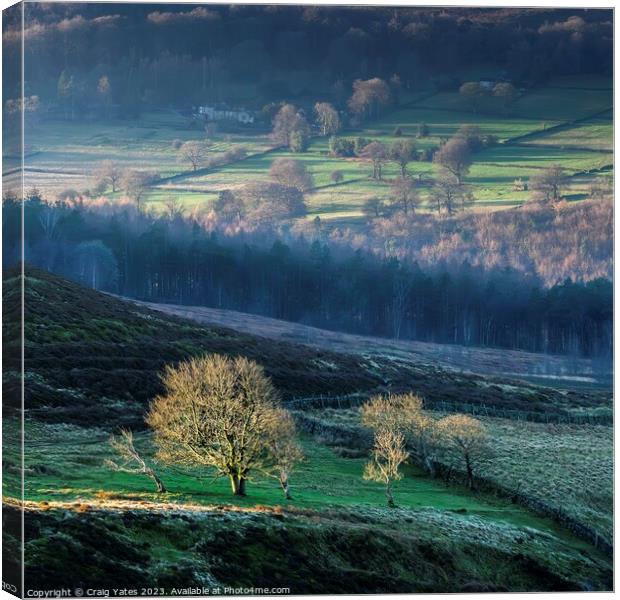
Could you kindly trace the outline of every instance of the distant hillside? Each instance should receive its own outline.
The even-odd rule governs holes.
[[[25,298],[26,372],[26,409],[29,416],[56,422],[123,424],[141,427],[143,414],[149,400],[161,390],[159,376],[166,364],[207,352],[246,356],[262,364],[286,401],[296,398],[308,398],[412,389],[422,394],[429,406],[443,403],[494,414],[516,411],[536,420],[606,412],[611,404],[609,394],[601,392],[562,392],[518,382],[444,370],[437,365],[436,360],[404,361],[402,357],[350,354],[267,338],[167,315],[83,287],[46,272],[28,267],[26,271]],[[19,280],[17,270],[7,270],[4,277],[5,406],[20,406],[19,351]]]
[[[612,383],[611,362],[499,348],[433,343],[358,335],[322,329],[298,323],[247,313],[209,307],[144,302],[132,300],[135,304],[159,311],[163,313],[189,319],[211,326],[226,326],[243,333],[310,346],[336,352],[391,359],[419,365],[435,365],[450,370],[469,372],[485,375],[514,377],[552,382],[551,385],[569,388],[595,386],[609,387]]]

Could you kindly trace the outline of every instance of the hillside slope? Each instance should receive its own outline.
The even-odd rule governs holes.
[[[511,509],[499,503],[479,513],[471,509],[472,503],[487,502],[484,496],[468,498],[457,490],[459,508],[448,508],[436,500],[454,493],[447,486],[415,504],[406,499],[423,493],[424,479],[411,476],[402,484],[402,508],[386,509],[380,487],[361,479],[363,458],[339,457],[316,438],[308,438],[308,471],[300,468],[295,499],[282,508],[280,492],[272,482],[268,489],[253,481],[252,493],[238,505],[216,485],[205,482],[204,473],[163,470],[170,493],[156,498],[141,475],[110,474],[103,465],[110,456],[105,435],[122,424],[140,428],[146,403],[159,387],[158,375],[164,365],[201,352],[244,354],[262,363],[286,399],[303,394],[337,394],[412,386],[428,390],[428,396],[459,395],[507,405],[528,402],[539,410],[564,410],[574,401],[555,391],[487,384],[482,377],[328,351],[255,337],[158,313],[82,287],[42,271],[26,269],[26,429],[27,435],[26,570],[32,588],[108,587],[111,580],[121,588],[162,587],[168,596],[173,588],[282,586],[294,593],[581,590],[611,588],[611,570],[608,558],[549,522],[520,512],[512,520],[505,518]],[[19,399],[17,322],[20,288],[19,274],[13,270],[4,277],[5,346],[7,396],[15,408]],[[18,530],[10,529],[21,487],[4,486],[5,543],[18,549]],[[5,484],[19,475],[20,459],[5,448]],[[4,418],[5,444],[19,435],[19,420]],[[342,485],[348,485],[349,498],[342,497]],[[367,502],[359,501],[363,489]]]
[[[220,327],[209,327],[142,308],[81,286],[40,270],[27,267],[25,286],[25,366],[27,381],[26,409],[34,416],[61,421],[140,420],[147,401],[160,391],[159,376],[165,365],[205,352],[247,356],[261,363],[285,399],[304,394],[336,394],[377,389],[383,385],[383,379],[373,366],[359,357],[333,353],[284,342],[273,342]],[[19,311],[20,283],[17,270],[8,270],[4,276],[5,401],[10,405],[19,406]]]
[[[149,400],[160,391],[160,375],[165,365],[207,352],[246,356],[262,364],[286,401],[298,398],[409,390],[413,389],[423,395],[429,407],[438,404],[454,406],[501,415],[517,410],[526,418],[543,419],[584,417],[610,419],[611,396],[607,392],[560,391],[511,380],[458,372],[438,367],[434,358],[423,361],[404,360],[401,356],[336,352],[303,344],[271,339],[169,315],[83,287],[46,272],[27,267],[25,287],[25,336],[26,408],[30,416],[50,421],[89,424],[103,422],[143,427],[142,416]],[[20,284],[17,270],[8,270],[4,276],[5,404],[10,407],[20,406],[19,373],[19,304]]]
[[[590,359],[515,350],[433,343],[366,336],[316,328],[298,323],[230,310],[199,306],[191,306],[133,301],[137,304],[171,315],[194,320],[200,323],[231,328],[237,331],[281,341],[293,342],[325,350],[376,357],[388,356],[394,359],[415,364],[439,366],[445,369],[461,372],[470,372],[487,375],[517,377],[551,382],[567,387],[582,385],[605,386],[611,382],[611,363],[597,363]]]
[[[611,571],[604,560],[577,552],[553,537],[531,530],[503,525],[491,526],[480,519],[428,510],[422,511],[394,510],[356,511],[330,510],[322,512],[273,509],[229,510],[213,507],[200,512],[183,507],[160,510],[155,506],[117,508],[84,504],[77,513],[73,507],[47,507],[44,511],[29,506],[26,510],[26,575],[34,589],[66,587],[107,588],[112,581],[117,588],[162,588],[168,596],[173,590],[194,587],[220,588],[220,593],[231,594],[231,588],[242,588],[251,595],[256,587],[288,587],[291,594],[430,592],[539,591],[611,589]]]

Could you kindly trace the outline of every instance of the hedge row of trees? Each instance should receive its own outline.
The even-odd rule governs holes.
[[[569,281],[546,289],[538,278],[503,267],[487,269],[453,258],[450,264],[432,259],[425,270],[408,257],[383,256],[340,243],[327,243],[315,227],[314,241],[308,236],[270,229],[240,233],[220,240],[215,232],[208,231],[198,219],[186,219],[178,213],[159,217],[136,211],[135,206],[109,203],[91,207],[68,203],[50,205],[33,196],[25,204],[26,261],[100,289],[147,300],[233,309],[322,327],[372,335],[437,342],[484,345],[591,356],[612,356],[612,285],[604,278],[584,283]],[[4,252],[5,266],[19,259],[17,235],[21,209],[18,202],[6,198],[3,213],[5,221]],[[580,212],[568,211],[567,227],[572,230],[574,220],[599,227]],[[500,240],[511,230],[504,221],[511,216],[501,214],[495,226]],[[525,220],[514,234],[526,237],[532,221]],[[492,217],[486,216],[478,235],[488,235]],[[249,206],[258,197],[249,195]],[[475,233],[475,221],[468,224]],[[458,220],[447,225],[458,226]]]
[[[489,451],[487,430],[479,420],[463,414],[452,414],[439,419],[424,409],[422,398],[413,392],[399,395],[375,396],[362,406],[360,411],[362,424],[373,431],[374,438],[371,459],[367,464],[363,478],[384,483],[388,507],[395,507],[392,487],[394,482],[402,479],[401,465],[410,460],[424,468],[431,476],[435,476],[437,464],[441,463],[447,466],[448,473],[455,468],[465,473],[468,487],[474,488],[474,467]]]

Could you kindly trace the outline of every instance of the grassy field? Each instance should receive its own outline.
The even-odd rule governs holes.
[[[504,488],[524,495],[595,530],[607,541],[611,542],[613,527],[613,429],[607,426],[555,424],[546,424],[487,417],[480,417],[486,426],[491,442],[490,454],[478,467],[478,474]],[[359,409],[325,409],[314,413],[315,417],[328,422],[345,425],[359,425]],[[433,414],[438,418],[442,413]]]
[[[430,478],[410,464],[394,492],[399,509],[387,509],[382,485],[362,480],[366,450],[335,438],[300,435],[306,458],[291,478],[293,500],[287,502],[274,479],[258,476],[248,483],[247,498],[234,499],[225,479],[214,480],[212,472],[157,464],[157,469],[169,492],[156,495],[152,482],[143,475],[112,471],[103,461],[113,457],[108,435],[122,425],[135,429],[137,446],[148,459],[154,452],[150,435],[142,433],[145,404],[159,391],[158,375],[164,365],[204,351],[243,355],[261,362],[286,401],[301,394],[372,391],[385,384],[415,386],[446,398],[467,398],[492,403],[553,408],[558,401],[589,403],[588,393],[574,394],[500,383],[417,364],[413,368],[388,358],[355,356],[271,340],[156,313],[33,269],[26,273],[27,340],[25,449],[26,551],[29,581],[43,589],[66,580],[66,564],[72,584],[97,586],[106,579],[134,585],[255,584],[263,579],[306,591],[405,591],[609,589],[610,559],[556,522],[508,500]],[[540,499],[578,506],[576,516],[603,530],[610,519],[607,507],[611,455],[610,428],[563,429],[559,426],[488,420],[496,444],[495,469],[505,485],[540,488]],[[18,335],[14,327],[3,330],[6,344],[3,493],[6,510],[15,505],[21,489],[20,422],[11,407],[19,406],[18,367],[10,340]],[[8,272],[3,285],[4,315],[10,325],[20,309],[18,280]],[[356,411],[323,409],[315,415],[330,422],[355,423]],[[278,580],[290,572],[301,573],[297,579]],[[7,547],[19,547],[8,532]]]
[[[299,509],[326,510],[333,508],[384,508],[385,497],[382,485],[362,480],[362,475],[366,457],[364,452],[344,457],[308,436],[301,438],[305,459],[291,478],[293,500],[285,501],[276,480],[258,474],[248,483],[248,497],[239,499],[232,496],[227,479],[215,478],[210,470],[194,471],[160,465],[156,468],[168,491],[164,494],[156,494],[151,481],[143,475],[114,472],[104,464],[104,460],[116,458],[107,441],[109,435],[105,430],[29,421],[26,425],[25,470],[25,501],[42,503],[66,502],[83,504],[112,501],[172,503],[211,506],[216,505],[245,507],[262,506],[288,506]],[[475,517],[492,523],[499,522],[518,527],[527,527],[552,534],[577,547],[586,548],[587,544],[580,541],[552,522],[508,501],[473,493],[463,487],[446,485],[439,480],[432,479],[410,464],[404,469],[405,477],[395,484],[394,492],[398,506],[406,510],[421,510],[430,509]],[[149,434],[137,434],[136,447],[148,458],[154,454]],[[19,488],[18,478],[10,472],[5,481],[7,495]],[[18,423],[9,424],[4,432],[16,431]]]
[[[239,500],[232,496],[228,479],[215,479],[211,471],[194,472],[161,465],[158,471],[168,490],[167,494],[157,495],[152,484],[145,476],[114,472],[104,465],[104,460],[116,458],[107,442],[108,434],[102,429],[28,422],[26,428],[25,466],[30,476],[26,478],[25,499],[29,501],[86,501],[96,499],[126,499],[204,504],[233,504],[243,506],[287,504],[276,480],[258,474],[248,485],[248,496]],[[366,457],[343,458],[330,448],[319,444],[309,437],[304,437],[302,443],[305,459],[291,479],[293,499],[290,503],[296,507],[318,509],[333,506],[356,506],[381,507],[386,503],[382,485],[362,480],[362,472]],[[431,508],[470,513],[482,517],[545,529],[549,527],[548,522],[513,504],[475,495],[464,488],[448,488],[439,481],[430,479],[413,466],[406,467],[406,477],[395,485],[395,495],[400,506],[409,509]],[[152,456],[153,450],[148,434],[137,434],[136,445],[146,456]]]
[[[458,589],[453,572],[468,572],[470,579],[516,589],[540,589],[541,583],[513,583],[515,577],[534,577],[543,570],[548,586],[558,589],[586,586],[598,589],[607,576],[607,558],[548,518],[540,517],[514,503],[431,479],[412,466],[404,467],[405,477],[394,486],[398,509],[387,509],[382,485],[362,480],[364,458],[351,447],[345,455],[340,447],[331,448],[310,437],[301,437],[306,458],[292,477],[293,500],[285,501],[275,480],[258,476],[248,484],[248,497],[237,499],[231,495],[227,480],[211,478],[212,473],[158,465],[158,472],[168,489],[166,494],[154,494],[151,481],[141,475],[114,472],[104,465],[105,458],[115,458],[108,445],[106,430],[27,421],[25,462],[27,522],[41,522],[40,527],[29,527],[28,564],[35,568],[44,560],[46,566],[69,553],[79,552],[70,562],[79,573],[82,565],[90,565],[89,573],[101,572],[101,558],[91,545],[112,546],[122,555],[116,568],[123,568],[141,561],[122,550],[126,542],[148,551],[155,581],[163,574],[168,561],[187,567],[201,556],[199,549],[217,539],[224,543],[210,549],[222,561],[235,566],[236,578],[213,566],[198,568],[204,577],[210,572],[218,581],[243,583],[246,570],[248,578],[264,575],[263,556],[281,557],[291,552],[298,556],[314,545],[307,537],[316,538],[327,524],[326,537],[339,540],[334,547],[321,537],[321,560],[336,558],[340,569],[354,556],[355,581],[370,556],[384,556],[394,570],[400,561],[391,555],[405,557],[403,567],[409,572],[426,555],[425,579],[434,578],[438,563],[447,589]],[[5,454],[5,500],[20,483],[9,456]],[[148,434],[137,434],[137,448],[149,458],[153,450]],[[399,545],[404,543],[422,547],[422,554],[415,560]],[[72,543],[63,543],[60,554],[53,549],[58,535]],[[176,581],[196,580],[183,572],[175,572]],[[286,554],[274,541],[285,537]],[[5,443],[13,423],[5,423]],[[385,536],[387,544],[369,548]],[[435,581],[428,586],[436,591],[443,585]],[[246,534],[252,552],[246,554]],[[428,556],[427,543],[432,545],[433,553]],[[304,584],[292,579],[298,590]],[[527,556],[524,567],[518,562]]]
[[[369,197],[389,197],[389,181],[397,175],[397,168],[389,163],[384,170],[385,182],[370,179],[371,166],[362,160],[329,157],[327,139],[313,138],[307,153],[295,154],[282,150],[265,153],[271,146],[268,136],[260,134],[213,135],[210,153],[215,156],[236,147],[244,147],[250,155],[247,159],[194,173],[178,160],[172,141],[204,139],[204,132],[187,129],[184,118],[171,110],[146,113],[139,121],[99,123],[44,122],[33,126],[27,134],[26,188],[36,187],[52,197],[68,188],[83,190],[95,184],[93,174],[101,160],[113,159],[127,167],[154,171],[167,180],[154,186],[146,196],[145,203],[156,210],[172,196],[187,209],[208,207],[222,189],[232,189],[265,177],[273,160],[282,156],[303,161],[313,175],[316,187],[307,197],[310,218],[318,216],[334,225],[350,225],[362,222],[362,207]],[[362,136],[390,143],[395,140],[394,129],[400,126],[404,136],[415,137],[419,123],[426,123],[430,130],[429,136],[415,141],[419,149],[437,147],[441,140],[453,135],[462,124],[477,125],[483,133],[495,135],[501,145],[476,154],[467,182],[471,186],[476,201],[472,210],[493,210],[516,206],[527,200],[529,193],[513,190],[513,180],[520,178],[525,181],[551,164],[560,163],[575,177],[566,194],[571,199],[583,198],[599,169],[613,165],[611,113],[603,113],[612,106],[611,82],[601,77],[555,78],[547,84],[523,92],[509,112],[501,108],[496,98],[486,98],[475,113],[456,92],[410,92],[401,99],[401,105],[360,129],[341,133],[347,136]],[[413,162],[408,169],[411,176],[428,179],[436,172],[435,166],[427,162]],[[340,171],[344,179],[340,185],[332,185],[330,177],[334,171]],[[428,188],[423,184],[420,191],[423,198],[428,195]]]
[[[528,144],[543,146],[549,146],[570,149],[575,148],[579,149],[602,150],[611,151],[613,148],[613,124],[610,119],[595,118],[571,127],[562,128],[557,131],[543,132],[528,139]]]

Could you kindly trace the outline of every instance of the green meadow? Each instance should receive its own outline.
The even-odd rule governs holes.
[[[144,204],[158,211],[169,198],[174,198],[187,210],[208,208],[220,191],[267,178],[270,166],[275,159],[284,157],[302,161],[314,177],[315,188],[306,195],[309,219],[319,216],[333,224],[351,225],[361,221],[364,202],[371,197],[388,198],[390,193],[389,183],[399,172],[392,163],[385,164],[383,182],[370,178],[372,166],[360,158],[330,157],[327,138],[313,138],[306,152],[296,154],[284,149],[274,149],[267,133],[253,131],[233,134],[215,133],[209,139],[209,156],[218,156],[232,149],[244,148],[248,157],[219,166],[200,168],[195,172],[178,160],[174,145],[189,140],[205,140],[205,132],[187,128],[185,118],[171,110],[147,113],[138,121],[92,122],[85,123],[55,122],[32,124],[27,135],[26,188],[36,187],[52,198],[68,188],[81,191],[94,185],[97,166],[104,160],[113,160],[123,167],[156,172],[161,178],[146,194]],[[473,210],[493,210],[516,206],[528,200],[528,193],[515,188],[515,179],[526,180],[553,164],[561,164],[571,178],[566,195],[573,199],[583,198],[594,178],[613,170],[613,126],[611,117],[612,95],[610,81],[601,77],[555,78],[545,85],[522,91],[510,109],[503,108],[497,98],[485,97],[475,110],[456,92],[410,92],[402,95],[399,105],[360,128],[341,132],[342,136],[375,139],[387,144],[402,138],[413,138],[418,150],[436,147],[464,125],[477,126],[483,134],[495,136],[498,144],[474,154],[474,162],[466,179],[474,196]],[[425,199],[436,165],[419,160],[408,165],[408,172],[420,182],[420,195]],[[429,136],[417,138],[418,126],[423,123],[429,127]],[[343,180],[335,185],[330,177],[338,170]],[[122,197],[123,192],[107,193],[110,198]],[[394,135],[399,127],[403,137]],[[28,137],[36,141],[29,147]]]
[[[25,469],[29,474],[25,481],[25,500],[37,502],[41,507],[51,502],[67,502],[86,506],[112,500],[214,506],[236,506],[242,508],[265,506],[315,510],[324,510],[337,507],[352,509],[381,509],[386,503],[382,484],[363,480],[362,473],[367,458],[365,452],[324,445],[311,436],[302,436],[301,443],[305,457],[291,478],[292,500],[286,501],[275,479],[259,475],[249,481],[246,497],[233,497],[227,479],[214,477],[212,472],[156,464],[156,470],[167,488],[166,494],[156,494],[151,480],[143,475],[113,471],[105,463],[106,459],[118,460],[108,443],[104,430],[66,425],[53,425],[26,421]],[[553,522],[507,500],[475,492],[454,484],[448,486],[439,479],[433,479],[412,464],[403,469],[404,478],[394,484],[394,494],[399,508],[415,511],[436,510],[499,524],[530,528],[557,536],[576,548],[588,548],[587,544],[574,537]],[[138,450],[151,461],[154,449],[148,434],[136,434],[135,439]],[[20,486],[17,476],[8,474],[5,495]],[[4,430],[10,435],[10,426]]]

